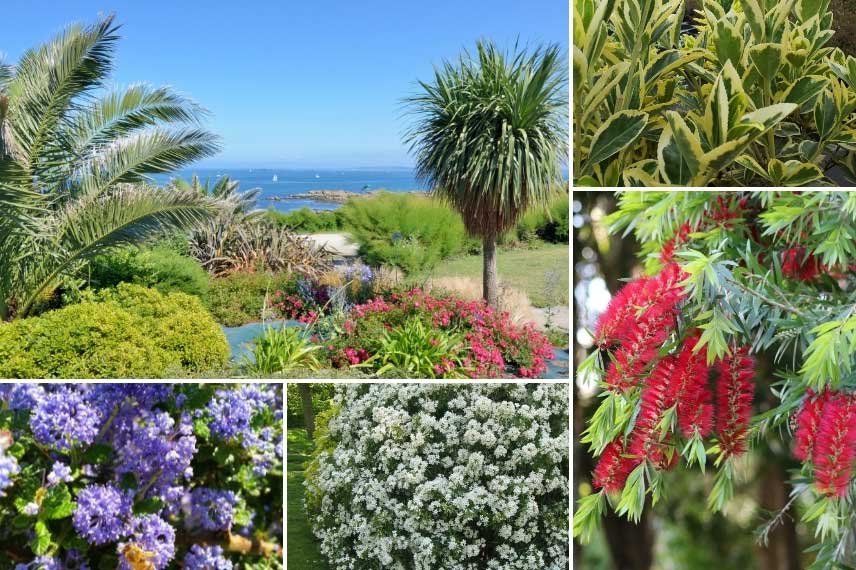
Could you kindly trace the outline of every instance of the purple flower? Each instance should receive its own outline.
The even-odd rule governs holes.
[[[71,467],[60,461],[54,462],[54,464],[50,473],[48,474],[47,479],[48,487],[52,487],[57,485],[62,482],[71,482],[73,479],[71,475]]]
[[[187,520],[190,526],[212,531],[231,530],[234,516],[234,508],[238,499],[233,491],[223,491],[202,487],[193,490],[190,495],[190,513]]]
[[[233,564],[223,556],[223,549],[219,546],[203,546],[195,544],[189,550],[184,559],[184,570],[232,570]]]
[[[131,541],[119,545],[118,551],[119,555],[119,570],[134,570],[134,566],[132,566],[125,554],[130,548],[134,547],[144,551],[146,557],[156,570],[163,570],[175,555],[175,531],[168,523],[158,516],[150,514],[133,518],[131,526]]]
[[[127,473],[133,474],[141,486],[154,479],[155,483],[151,488],[148,496],[159,496],[168,502],[167,491],[179,481],[192,477],[191,462],[196,451],[196,439],[192,432],[192,425],[188,414],[183,414],[178,424],[167,412],[142,410],[137,417],[126,423],[115,436],[115,448],[119,462],[116,468],[116,474],[120,477]]]
[[[39,556],[31,562],[27,564],[18,564],[15,566],[15,570],[63,570],[63,567],[58,558],[51,556]]]
[[[57,391],[47,394],[34,405],[30,418],[30,426],[36,440],[40,443],[62,452],[78,447],[85,447],[92,443],[97,435],[100,423],[99,416],[95,409],[85,402],[79,391],[63,388]]]
[[[0,497],[5,497],[5,489],[6,489],[14,484],[13,477],[20,472],[20,468],[15,457],[0,452]]]
[[[94,545],[101,545],[118,540],[122,536],[127,534],[127,524],[131,514],[131,498],[112,485],[89,485],[80,491],[77,498],[77,505],[73,517],[73,524],[78,534]]]

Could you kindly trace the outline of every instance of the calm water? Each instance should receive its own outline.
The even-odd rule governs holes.
[[[416,181],[411,170],[407,169],[383,170],[360,169],[356,170],[297,170],[275,169],[248,169],[196,169],[181,171],[177,176],[188,180],[195,173],[202,179],[210,178],[213,183],[218,177],[227,175],[241,183],[241,189],[246,190],[259,187],[263,189],[257,206],[263,208],[273,208],[280,211],[290,211],[305,207],[328,210],[338,208],[338,204],[325,203],[312,200],[266,200],[266,198],[304,193],[310,190],[341,190],[356,191],[384,189],[392,191],[424,190]],[[160,185],[177,175],[159,175],[154,177]]]

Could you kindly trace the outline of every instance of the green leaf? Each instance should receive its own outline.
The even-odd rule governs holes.
[[[112,458],[113,450],[111,445],[102,443],[98,443],[90,446],[84,454],[84,461],[89,464],[94,464],[101,465],[109,462]]]
[[[207,421],[203,418],[196,418],[193,423],[194,431],[195,435],[201,438],[206,440],[210,438],[210,429]]]
[[[750,28],[756,43],[761,43],[765,41],[766,37],[766,27],[764,10],[759,3],[759,0],[742,0],[741,3],[743,7],[745,16]]]
[[[30,547],[36,556],[41,556],[47,553],[51,544],[51,534],[45,522],[41,520],[37,520],[34,526],[35,537],[30,541]]]
[[[804,23],[819,13],[821,8],[829,0],[797,0],[795,8],[795,12],[800,21]]]
[[[827,80],[824,76],[811,75],[801,77],[787,88],[783,97],[783,102],[792,103],[800,106],[813,100],[823,91],[827,84]]]
[[[834,97],[828,88],[822,94],[817,101],[814,112],[815,126],[822,141],[831,135],[838,120],[838,112]]]
[[[644,508],[646,491],[645,480],[645,463],[643,462],[634,469],[628,477],[622,492],[616,511],[619,515],[627,515],[628,519],[634,522],[638,522]]]
[[[718,60],[722,66],[728,61],[737,66],[741,65],[743,48],[743,39],[732,24],[726,19],[720,19],[716,24],[713,42]]]
[[[783,62],[783,50],[781,44],[767,43],[762,44],[758,44],[750,48],[749,53],[749,57],[753,65],[763,79],[769,82],[772,82]]]
[[[153,497],[136,503],[133,508],[133,512],[137,515],[148,514],[154,514],[159,512],[164,508],[165,504],[163,500],[158,497]]]
[[[573,536],[578,538],[582,544],[586,544],[590,543],[592,538],[599,527],[603,515],[606,509],[606,498],[603,491],[579,498],[577,509],[573,517]]]
[[[70,492],[65,484],[59,484],[49,489],[41,505],[39,517],[48,520],[53,520],[65,518],[71,516],[75,509],[76,504],[72,499]]]
[[[671,130],[671,135],[675,140],[677,147],[677,151],[684,162],[691,177],[696,175],[699,171],[704,152],[702,148],[697,135],[691,131],[682,117],[677,112],[669,111],[665,114]]]
[[[612,115],[598,130],[594,135],[589,155],[586,161],[585,170],[590,170],[597,164],[619,152],[637,140],[647,126],[648,114],[640,111],[625,110]]]

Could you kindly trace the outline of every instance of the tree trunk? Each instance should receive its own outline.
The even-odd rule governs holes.
[[[309,439],[313,439],[315,427],[315,419],[310,388],[309,384],[303,383],[299,383],[298,386],[301,398],[304,416],[304,423]]]
[[[770,533],[767,547],[759,547],[758,552],[761,570],[800,570],[800,550],[793,510],[784,516],[781,523]],[[784,507],[789,499],[790,487],[787,483],[783,466],[778,461],[770,461],[764,468],[760,481],[760,489],[759,506],[766,510],[776,512]]]
[[[486,234],[483,239],[483,296],[490,307],[498,308],[498,288],[497,269],[496,246],[496,238],[495,234]]]

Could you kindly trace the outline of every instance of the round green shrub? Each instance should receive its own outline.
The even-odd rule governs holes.
[[[129,247],[99,256],[90,263],[83,271],[82,278],[92,289],[98,289],[114,287],[121,283],[132,283],[156,289],[162,293],[180,292],[206,299],[209,288],[209,276],[197,261],[166,246],[157,246],[150,248]]]
[[[198,298],[181,293],[162,294],[157,291],[136,285],[121,284],[115,289],[102,290],[89,301],[45,313],[40,316],[16,321],[0,326],[0,378],[100,378],[165,377],[200,373],[224,368],[228,360],[229,348],[222,330],[205,310]]]
[[[429,197],[410,194],[381,192],[371,197],[350,199],[340,210],[345,226],[360,245],[360,252],[366,263],[373,266],[384,265],[395,266],[407,273],[415,273],[432,267],[441,260],[464,250],[471,240],[467,234],[460,215],[441,203]]]
[[[321,211],[317,212],[305,207],[286,213],[273,210],[267,210],[266,213],[267,218],[280,228],[284,227],[299,233],[309,233],[334,232],[340,229],[341,225],[341,214],[337,211]]]

